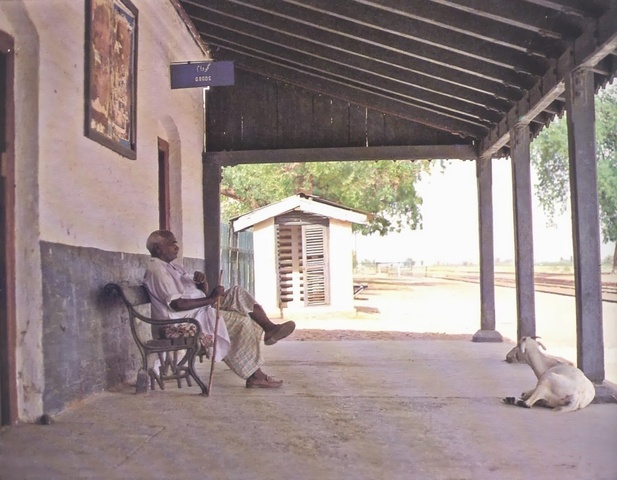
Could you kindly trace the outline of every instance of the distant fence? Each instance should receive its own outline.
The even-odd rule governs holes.
[[[249,291],[254,294],[255,290],[254,280],[254,256],[253,233],[245,231],[234,234],[229,224],[221,223],[221,257],[222,283],[226,288],[235,285],[240,285]]]

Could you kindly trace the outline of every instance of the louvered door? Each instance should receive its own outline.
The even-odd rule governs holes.
[[[297,225],[277,225],[277,252],[278,274],[278,286],[279,304],[280,308],[284,308],[296,305],[301,305],[304,301],[304,290],[302,256],[302,240],[301,227]]]
[[[305,302],[306,306],[321,305],[329,304],[329,296],[327,263],[327,243],[326,228],[321,225],[304,225],[302,228],[302,244],[303,248],[302,257],[304,268]]]
[[[301,225],[277,224],[277,231],[278,298],[280,308],[289,308],[306,306],[325,305],[330,303],[329,292],[327,226],[316,224]]]

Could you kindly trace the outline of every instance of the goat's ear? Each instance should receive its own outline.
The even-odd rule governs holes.
[[[519,342],[519,348],[521,352],[521,353],[525,353],[527,337],[522,337]]]
[[[547,350],[545,346],[540,341],[536,340],[536,343],[541,347],[543,348],[541,349]]]

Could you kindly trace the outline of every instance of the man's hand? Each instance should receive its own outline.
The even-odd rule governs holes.
[[[225,291],[225,289],[224,287],[219,285],[212,291],[209,297],[212,298],[216,298],[224,295]]]
[[[205,274],[202,272],[196,271],[194,274],[193,278],[194,282],[198,285],[201,285],[205,283],[206,279]]]
[[[207,295],[208,283],[207,285],[206,277],[204,273],[199,271],[194,272],[193,280],[195,283],[197,288],[205,294]]]

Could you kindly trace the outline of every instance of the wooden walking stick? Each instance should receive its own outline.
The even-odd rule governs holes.
[[[219,323],[220,301],[220,296],[218,296],[216,302],[216,315],[214,332],[212,354],[210,371],[207,389],[207,396],[210,396],[213,380],[217,342],[217,335]],[[222,278],[222,270],[220,270],[217,288],[221,284]]]

